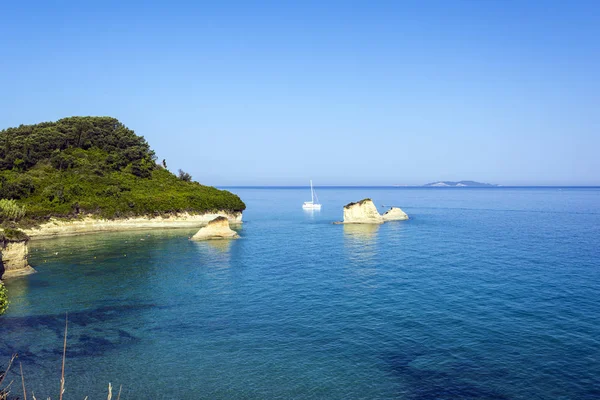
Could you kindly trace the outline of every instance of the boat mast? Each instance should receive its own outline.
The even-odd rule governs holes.
[[[314,198],[313,189],[312,180],[310,180],[311,192],[311,203],[314,203]]]

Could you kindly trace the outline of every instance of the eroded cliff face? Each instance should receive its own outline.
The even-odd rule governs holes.
[[[28,258],[28,250],[27,241],[21,241],[19,242],[6,242],[2,245],[1,254],[0,276],[2,279],[31,274],[36,272],[28,263],[27,256]]]
[[[68,221],[56,220],[51,220],[38,227],[25,230],[26,234],[33,239],[43,238],[55,236],[66,236],[100,232],[151,229],[180,228],[187,228],[200,227],[205,225],[210,221],[220,216],[225,217],[232,224],[242,224],[242,212],[235,212],[219,211],[214,213],[196,214],[181,213],[176,215],[161,217],[139,217],[113,220],[99,219],[88,217]]]
[[[379,213],[371,199],[364,199],[356,203],[351,203],[344,206],[343,223],[352,223],[375,224],[380,224],[384,223],[384,219]]]
[[[384,213],[382,217],[383,217],[384,221],[393,221],[408,220],[409,218],[407,214],[401,209],[397,207],[393,207],[391,208],[385,213]]]
[[[226,217],[220,216],[208,222],[208,225],[200,229],[190,240],[201,240],[224,239],[236,239],[240,236],[233,230],[229,226],[229,221]]]

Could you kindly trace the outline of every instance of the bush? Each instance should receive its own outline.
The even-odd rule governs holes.
[[[52,184],[45,187],[42,192],[42,198],[51,202],[56,202],[60,204],[65,203],[65,192],[63,184]]]
[[[55,168],[59,170],[63,170],[71,168],[76,164],[76,158],[71,155],[61,151],[57,149],[58,150],[54,150],[50,158],[51,165]]]
[[[26,176],[19,176],[10,180],[3,176],[0,179],[1,184],[0,187],[0,198],[13,199],[20,199],[28,196],[34,192],[35,188],[34,184],[30,177]]]
[[[8,297],[7,296],[7,292],[6,288],[2,282],[0,280],[0,315],[4,314],[8,307],[9,303]]]
[[[4,230],[0,232],[0,243],[13,242],[18,242],[27,241],[31,238],[24,232],[18,229],[4,228]]]
[[[192,180],[192,176],[188,173],[180,169],[178,171],[178,178],[186,182],[191,182]]]
[[[150,178],[152,175],[153,163],[147,161],[143,159],[140,161],[134,161],[131,165],[131,173],[136,176],[142,178]]]
[[[5,221],[17,221],[25,216],[25,208],[17,204],[15,200],[0,199],[0,220]]]

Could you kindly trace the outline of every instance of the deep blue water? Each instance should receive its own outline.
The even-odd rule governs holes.
[[[324,208],[319,212],[304,212],[300,206],[310,195],[306,188],[273,189],[233,188],[247,204],[240,241],[195,243],[186,240],[195,230],[148,231],[91,235],[31,242],[30,262],[40,273],[6,282],[12,303],[8,313],[0,319],[0,355],[6,361],[12,352],[19,352],[29,390],[39,398],[58,397],[64,314],[69,312],[69,328],[65,399],[105,398],[107,384],[123,385],[122,399],[600,399],[600,189],[538,188],[457,189],[377,188],[316,188]],[[342,205],[366,197],[372,197],[377,205],[400,205],[412,219],[375,226],[332,225],[342,217]],[[18,393],[19,376],[12,374],[14,393]]]

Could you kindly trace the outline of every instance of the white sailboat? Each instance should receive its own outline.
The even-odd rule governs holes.
[[[310,180],[311,194],[311,201],[304,202],[302,206],[303,209],[312,210],[320,210],[322,205],[318,202],[318,198],[313,188],[312,180]]]

